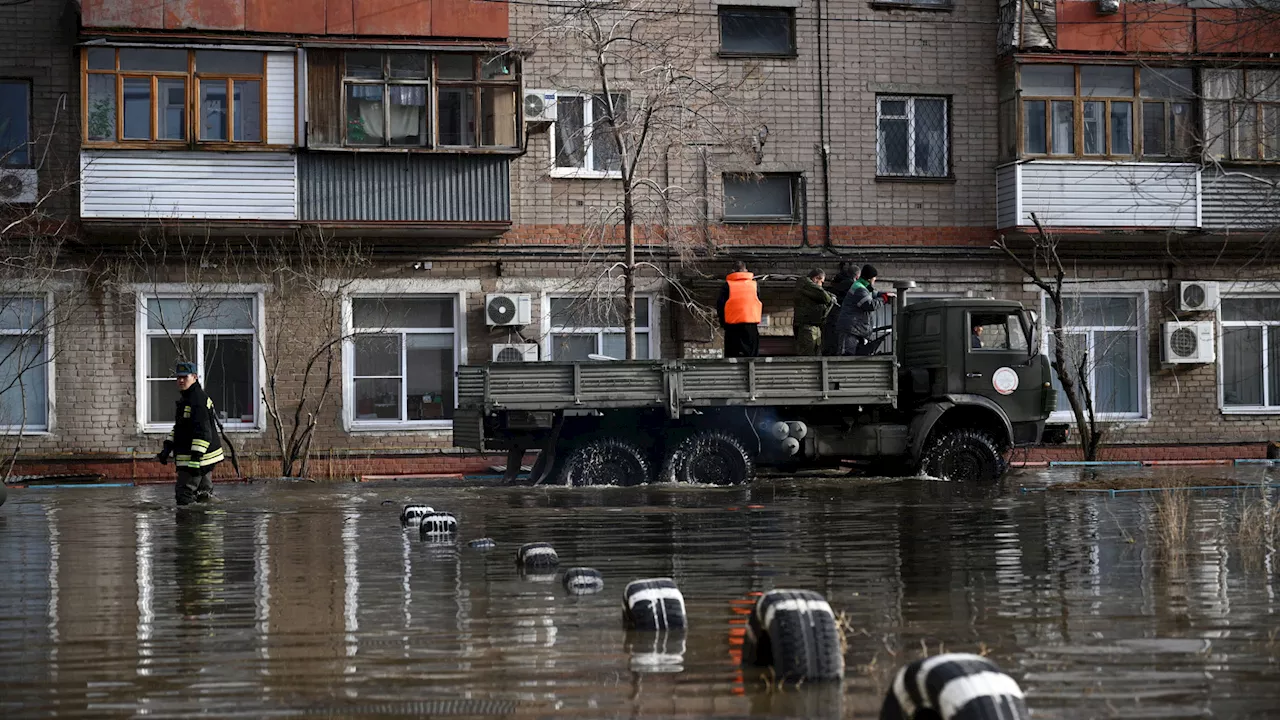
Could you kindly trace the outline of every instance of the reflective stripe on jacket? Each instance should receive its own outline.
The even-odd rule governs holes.
[[[211,466],[223,460],[224,456],[220,440],[213,402],[206,394],[198,380],[182,393],[176,404],[174,428],[171,435],[177,468],[199,469]]]
[[[757,290],[757,284],[752,273],[748,272],[734,272],[725,277],[728,284],[728,298],[724,307],[723,316],[725,324],[758,324],[762,317],[762,304],[758,297]]]

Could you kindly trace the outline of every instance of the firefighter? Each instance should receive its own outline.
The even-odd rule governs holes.
[[[224,458],[213,404],[198,381],[195,363],[178,362],[175,369],[176,381],[181,394],[176,406],[174,427],[165,442],[163,450],[155,457],[164,465],[172,453],[175,457],[176,473],[175,499],[178,506],[212,499],[211,473],[215,465]]]

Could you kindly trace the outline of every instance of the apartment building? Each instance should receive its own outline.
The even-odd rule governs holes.
[[[150,455],[170,421],[172,363],[179,355],[196,360],[229,434],[246,455],[277,453],[274,416],[301,388],[315,338],[333,338],[338,354],[304,391],[325,387],[310,447],[324,457],[381,459],[386,469],[449,470],[487,465],[449,452],[456,365],[501,360],[539,361],[621,354],[624,331],[618,303],[625,155],[610,141],[612,127],[636,133],[653,102],[652,67],[718,84],[718,104],[682,99],[682,117],[711,117],[719,133],[663,128],[662,140],[637,156],[637,357],[715,356],[720,339],[696,305],[710,303],[729,261],[740,258],[764,274],[765,350],[790,353],[790,276],[843,259],[877,264],[883,278],[916,280],[916,296],[989,295],[1044,302],[993,243],[1003,236],[1016,248],[1033,242],[1032,212],[1053,235],[1072,272],[1071,339],[1092,357],[1090,379],[1119,443],[1262,443],[1280,411],[1280,379],[1272,380],[1269,330],[1280,318],[1268,295],[1273,144],[1265,34],[1238,10],[1142,6],[1160,32],[1142,32],[1131,5],[906,1],[695,0],[633,14],[638,31],[679,51],[648,67],[612,58],[608,99],[575,25],[599,6],[460,0],[264,3],[34,0],[0,8],[0,22],[25,29],[0,55],[0,120],[7,212],[39,216],[23,232],[59,237],[58,282],[12,285],[10,343],[24,349],[0,408],[25,457],[119,460]],[[312,296],[280,293],[280,250],[359,248],[358,265],[312,257],[306,275],[337,268]],[[1193,322],[1193,362],[1168,362],[1165,336]],[[34,322],[59,306],[73,311],[51,323]]]

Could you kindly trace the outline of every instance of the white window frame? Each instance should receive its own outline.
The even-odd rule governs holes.
[[[42,425],[34,425],[29,423],[22,425],[0,425],[0,435],[38,436],[51,434],[55,427],[55,373],[54,336],[55,324],[49,324],[44,333],[45,370],[46,390],[46,422]],[[44,318],[55,318],[53,292],[36,292],[26,293],[20,292],[3,293],[3,298],[40,298],[45,303]],[[21,336],[31,332],[30,330],[0,330],[0,335],[11,336]]]
[[[557,91],[557,114],[564,112],[564,105],[559,102],[560,98],[572,97],[583,98],[583,130],[584,166],[580,168],[560,167],[556,165],[557,149],[556,140],[559,122],[554,123],[548,134],[550,147],[550,163],[549,176],[553,178],[570,179],[621,179],[621,170],[598,170],[594,168],[593,136],[594,120],[594,99],[597,94],[572,91]],[[631,111],[629,94],[625,92],[614,92],[613,94],[623,96],[628,104],[627,111]]]
[[[193,288],[189,286],[167,284],[136,291],[135,345],[136,349],[136,421],[140,432],[147,434],[169,433],[173,426],[172,421],[152,423],[148,416],[150,386],[148,372],[150,356],[150,337],[165,336],[165,331],[151,331],[147,325],[148,313],[147,300],[152,299],[189,299],[198,293],[202,297],[233,298],[250,298],[253,303],[253,316],[255,327],[246,329],[209,330],[193,330],[189,333],[197,337],[198,350],[202,349],[202,336],[208,334],[249,335],[253,336],[253,378],[251,383],[255,390],[254,423],[227,420],[222,422],[222,430],[227,433],[256,433],[265,430],[265,407],[262,397],[262,383],[267,373],[260,334],[265,326],[264,292],[260,286],[219,285],[213,288]],[[204,380],[204,364],[203,351],[197,352],[198,379]]]
[[[407,355],[404,351],[404,335],[409,334],[451,334],[454,338],[454,399],[456,408],[458,389],[456,368],[466,363],[466,344],[467,338],[465,320],[467,292],[433,291],[425,288],[421,290],[382,289],[370,287],[357,289],[344,296],[342,303],[343,346],[342,367],[343,419],[347,432],[378,431],[437,430],[453,428],[453,418],[422,420],[364,420],[356,418],[355,403],[355,362],[354,337],[360,332],[354,327],[353,300],[375,298],[450,298],[453,303],[454,328],[382,328],[368,334],[401,334],[401,416],[407,412],[407,384],[404,380],[406,369]]]
[[[876,177],[895,179],[947,179],[953,176],[952,162],[950,154],[950,116],[952,100],[950,96],[940,95],[876,95]],[[941,175],[916,173],[916,129],[915,106],[917,100],[943,101],[944,105],[942,134],[944,167]],[[880,146],[881,138],[880,125],[881,119],[906,120],[908,129],[907,156],[908,173],[890,173],[882,167],[883,150]],[[885,115],[882,110],[883,102],[893,102],[902,101],[906,103],[906,115]]]
[[[587,296],[570,292],[547,292],[542,297],[542,315],[545,319],[546,329],[543,338],[542,357],[547,361],[552,361],[554,346],[553,334],[596,335],[596,352],[600,354],[603,349],[603,334],[625,333],[625,328],[620,326],[606,326],[584,327],[551,325],[551,299],[579,299]],[[649,324],[642,329],[648,333],[649,359],[660,359],[660,339],[657,296],[651,293],[636,293],[637,302],[643,300],[648,302],[649,316]],[[641,327],[637,326],[637,331],[641,331]]]
[[[1093,332],[1134,331],[1136,341],[1135,355],[1137,362],[1135,373],[1139,380],[1138,395],[1138,411],[1131,413],[1097,413],[1097,420],[1108,422],[1144,422],[1148,420],[1151,406],[1151,385],[1146,347],[1148,339],[1149,307],[1148,290],[1108,290],[1100,287],[1082,291],[1070,290],[1070,297],[1119,297],[1134,298],[1136,302],[1137,325],[1131,326],[1068,326],[1067,334],[1088,333],[1087,344],[1092,358],[1094,345]],[[1039,320],[1042,328],[1041,354],[1049,358],[1052,339],[1048,308],[1050,303],[1047,294],[1041,293],[1040,314]],[[1075,418],[1069,406],[1056,408],[1048,419],[1050,423],[1074,422]],[[1051,365],[1050,371],[1056,381],[1056,374]],[[1091,376],[1096,366],[1090,370]]]
[[[1225,359],[1224,332],[1227,327],[1263,327],[1262,372],[1262,395],[1264,400],[1269,397],[1268,356],[1266,349],[1266,340],[1269,329],[1280,330],[1280,318],[1274,321],[1226,321],[1222,319],[1222,304],[1226,301],[1233,299],[1266,298],[1280,298],[1280,292],[1276,292],[1272,283],[1270,292],[1260,291],[1251,291],[1233,292],[1222,296],[1214,317],[1218,321],[1217,334],[1217,364],[1218,404],[1221,413],[1227,415],[1280,415],[1280,405],[1234,405],[1228,406],[1225,402],[1225,381],[1224,377]]]

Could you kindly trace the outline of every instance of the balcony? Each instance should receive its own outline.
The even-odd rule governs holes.
[[[1045,227],[1091,229],[1191,230],[1201,227],[1201,170],[1199,165],[1188,163],[1161,163],[1038,160],[1004,165],[997,168],[997,226],[1000,230],[1033,227],[1032,212]]]

